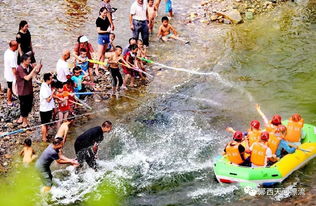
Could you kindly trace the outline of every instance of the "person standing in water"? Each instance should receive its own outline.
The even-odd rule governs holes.
[[[153,29],[155,21],[155,19],[158,15],[158,8],[161,1],[162,0],[157,0],[156,2],[153,0],[148,0],[148,4],[147,11],[148,15],[149,29],[149,33],[152,34],[153,34]]]
[[[111,52],[106,54],[106,58],[108,58],[109,69],[111,73],[112,77],[112,95],[115,95],[116,92],[119,92],[123,83],[123,79],[121,74],[120,72],[119,65],[120,63],[118,62],[122,62],[124,65],[128,65],[123,58],[122,53],[122,47],[118,46],[115,47],[115,52]]]
[[[29,26],[27,22],[28,21],[22,20],[19,25],[19,30],[16,36],[16,40],[18,43],[18,56],[17,60],[18,66],[21,62],[21,58],[24,54],[28,54],[31,58],[31,64],[37,63],[34,56],[35,54],[32,46],[31,35],[28,29],[29,27]]]
[[[73,159],[70,159],[66,157],[62,154],[61,150],[64,145],[63,142],[63,138],[59,137],[58,137],[53,140],[53,143],[48,146],[41,155],[36,163],[36,166],[40,173],[40,175],[44,185],[43,190],[44,192],[48,192],[50,191],[53,184],[52,179],[53,177],[50,168],[50,166],[54,160],[59,164],[69,164],[74,166],[78,166],[79,165],[77,161]]]
[[[37,157],[37,154],[36,156],[34,149],[30,146],[32,146],[32,140],[30,138],[26,138],[24,142],[24,146],[21,152],[20,151],[20,156],[24,157],[23,158],[23,163],[28,164],[34,161]]]
[[[77,138],[74,145],[75,151],[79,165],[79,167],[77,167],[77,173],[82,166],[86,161],[88,165],[95,170],[97,170],[96,159],[96,155],[98,150],[98,146],[101,141],[103,141],[104,137],[103,138],[103,133],[107,133],[111,131],[112,129],[112,124],[110,121],[106,121],[101,125],[103,126],[99,126],[89,129],[79,136]]]
[[[55,137],[56,138],[61,137],[59,138],[63,138],[63,143],[65,144],[67,136],[69,130],[69,126],[74,122],[74,118],[76,118],[72,115],[71,115],[65,120],[64,121],[59,128]]]
[[[141,0],[135,0],[135,1],[132,5],[130,11],[130,19],[129,17],[130,23],[130,29],[131,29],[133,33],[133,37],[137,39],[139,38],[139,34],[141,34],[142,39],[144,43],[144,45],[149,46],[149,29],[147,19],[148,21],[147,1]]]

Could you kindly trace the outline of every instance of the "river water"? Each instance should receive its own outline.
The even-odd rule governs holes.
[[[191,41],[191,47],[175,42],[161,45],[153,35],[150,50],[154,60],[169,66],[207,73],[207,75],[197,75],[156,66],[151,67],[151,73],[156,76],[148,85],[128,91],[119,99],[113,99],[93,106],[99,111],[88,123],[72,129],[65,151],[68,156],[74,157],[73,144],[75,137],[90,127],[101,124],[104,119],[110,119],[114,124],[114,130],[105,139],[101,146],[99,164],[101,169],[97,172],[88,169],[80,175],[74,175],[71,167],[55,167],[54,179],[59,187],[53,188],[51,205],[78,205],[86,193],[91,191],[104,179],[109,180],[121,190],[125,205],[218,205],[228,202],[227,204],[245,204],[245,196],[242,190],[232,185],[221,185],[215,181],[212,166],[214,160],[230,137],[224,130],[228,125],[240,130],[247,129],[249,121],[260,118],[255,111],[255,103],[260,103],[264,112],[270,117],[277,112],[286,119],[294,112],[300,112],[307,123],[316,124],[314,117],[316,109],[314,105],[316,88],[314,69],[316,65],[316,32],[315,3],[309,2],[287,3],[270,14],[261,16],[250,22],[235,26],[223,25],[183,24],[187,12],[194,11],[200,1],[174,1],[176,16],[172,22],[182,36]],[[0,25],[1,54],[7,44],[3,41],[14,38],[19,20],[24,19],[29,21],[37,59],[43,59],[44,70],[53,70],[62,50],[66,48],[71,48],[79,34],[86,34],[96,47],[95,20],[97,16],[99,2],[91,1],[28,1],[23,3],[16,0],[0,1]],[[125,46],[131,34],[128,28],[128,13],[131,1],[113,1],[113,6],[119,9],[114,15],[116,28],[116,43]],[[304,168],[290,176],[280,187],[301,187],[315,192],[315,181],[316,163],[314,159]],[[285,196],[264,196],[248,198],[246,203],[267,205],[288,197]],[[163,14],[164,4],[162,2],[160,16]]]

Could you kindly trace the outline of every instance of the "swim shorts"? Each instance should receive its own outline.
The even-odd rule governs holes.
[[[166,11],[165,9],[166,13],[173,11],[172,10],[172,0],[167,0],[166,5]]]
[[[102,45],[110,43],[110,40],[108,32],[107,34],[98,34],[98,44],[101,45]]]

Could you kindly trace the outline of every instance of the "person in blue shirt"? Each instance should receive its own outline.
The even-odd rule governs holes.
[[[85,80],[88,74],[87,73],[84,75],[83,76],[81,67],[77,66],[73,69],[73,76],[71,78],[75,85],[74,89],[74,93],[83,92],[87,91],[85,85],[91,85],[92,87],[92,91],[96,90],[98,90],[94,88],[95,84],[95,83]],[[81,99],[82,99],[87,95],[84,95],[76,94],[77,97]]]
[[[76,66],[73,70],[73,77],[72,75],[71,79],[75,84],[74,91],[75,93],[79,92],[83,92],[84,90],[83,86],[84,80],[84,75],[82,74],[81,73],[82,70],[81,69],[79,66]]]
[[[279,125],[276,130],[275,135],[281,137],[282,139],[280,140],[278,148],[276,152],[276,156],[279,158],[281,158],[287,154],[289,154],[294,153],[297,148],[297,146],[296,145],[292,145],[287,142],[284,138],[285,137],[287,132],[287,128],[283,125]]]

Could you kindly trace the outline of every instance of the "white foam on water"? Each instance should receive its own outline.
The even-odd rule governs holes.
[[[212,186],[204,188],[200,188],[192,192],[190,192],[186,195],[189,197],[195,199],[200,198],[204,196],[208,196],[210,195],[215,196],[219,196],[221,197],[226,195],[229,194],[233,193],[234,191],[240,189],[235,185],[230,185],[226,187],[225,187],[221,185],[217,187],[212,187]]]
[[[296,189],[297,183],[298,182],[294,182],[294,183],[284,188],[278,188],[280,189],[279,194],[273,195],[270,196],[272,200],[279,201],[280,201],[293,195],[294,192],[297,192],[297,187]],[[295,193],[294,195],[296,195]]]
[[[195,97],[190,96],[182,94],[167,92],[158,92],[152,91],[154,92],[150,92],[148,93],[156,94],[169,95],[173,95],[183,97],[189,99],[196,100],[194,101],[204,102],[214,106],[221,106],[221,103],[219,103],[213,100],[205,98]]]
[[[86,194],[94,190],[101,181],[105,178],[125,192],[126,188],[122,181],[127,182],[137,191],[141,191],[145,188],[165,178],[177,178],[177,176],[192,172],[211,169],[214,162],[205,155],[201,160],[201,155],[204,149],[219,141],[222,138],[214,131],[205,131],[200,129],[194,122],[194,117],[187,117],[180,114],[173,114],[170,118],[167,126],[159,125],[160,128],[150,128],[152,132],[149,134],[140,134],[134,131],[140,125],[121,124],[117,124],[110,137],[105,139],[100,147],[107,147],[114,140],[118,140],[121,147],[121,152],[111,159],[97,161],[99,168],[97,172],[88,168],[77,175],[74,172],[73,167],[66,167],[66,171],[60,170],[54,171],[54,175],[60,172],[69,174],[60,180],[54,179],[57,183],[59,187],[53,187],[52,192],[52,201],[61,204],[69,204],[83,199]]]

